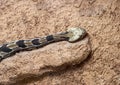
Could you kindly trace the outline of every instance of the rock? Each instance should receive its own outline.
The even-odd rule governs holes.
[[[65,66],[61,66],[62,68],[58,69],[58,71],[54,73],[53,71],[47,74],[40,76],[41,74],[31,75],[37,73],[42,73],[40,70],[35,70],[36,68],[40,68],[42,62],[41,57],[43,57],[44,61],[46,62],[48,61],[44,59],[51,57],[60,58],[55,56],[59,55],[59,56],[63,55],[63,50],[67,50],[67,54],[70,51],[65,47],[69,45],[74,47],[77,47],[73,45],[77,45],[82,41],[76,43],[60,42],[52,44],[40,49],[36,50],[18,53],[10,58],[6,59],[0,63],[0,80],[1,84],[7,84],[10,82],[15,84],[13,85],[120,85],[120,0],[0,0],[0,44],[16,40],[33,38],[50,34],[63,31],[70,27],[80,27],[85,28],[90,37],[91,46],[92,52],[90,56],[83,63],[76,65],[71,65],[65,68]],[[52,51],[53,47],[56,49],[61,48],[62,50],[56,51],[57,50]],[[74,55],[77,49],[73,50],[70,49]],[[53,65],[52,63],[45,63],[48,65],[50,64]],[[42,50],[46,48],[46,51]],[[56,62],[54,59],[52,62]],[[80,53],[78,54],[80,58]],[[60,59],[58,63],[60,64]],[[46,52],[47,50],[47,53],[43,53]],[[18,59],[15,58],[20,58]],[[54,64],[57,65],[59,64]]]
[[[80,41],[74,43],[70,43],[65,41],[53,43],[41,48],[35,50],[24,52],[17,53],[17,54],[13,56],[3,60],[0,64],[0,83],[3,84],[12,84],[20,81],[24,79],[29,78],[36,76],[41,76],[45,74],[46,73],[50,72],[54,72],[62,70],[64,70],[66,67],[67,66],[78,64],[80,63],[87,58],[88,55],[90,54],[91,50],[89,42],[89,40],[88,35],[86,38]]]

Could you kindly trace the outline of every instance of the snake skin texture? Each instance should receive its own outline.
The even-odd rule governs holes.
[[[42,47],[50,43],[61,41],[66,41],[73,42],[79,39],[85,38],[83,37],[86,35],[86,31],[84,29],[80,28],[71,28],[71,29],[65,32],[58,33],[53,35],[49,35],[44,37],[37,38],[25,40],[21,40],[15,41],[5,44],[1,45],[0,48],[0,61],[1,61],[6,58],[11,56],[18,52],[26,50],[31,50]]]

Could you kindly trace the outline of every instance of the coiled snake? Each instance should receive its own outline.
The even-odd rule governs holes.
[[[83,39],[87,33],[86,32],[83,28],[71,28],[69,29],[65,32],[58,33],[53,35],[49,35],[44,37],[37,38],[25,40],[21,40],[15,41],[1,45],[0,48],[0,61],[8,57],[9,57],[14,54],[20,51],[25,50],[31,50],[33,49],[42,47],[50,43],[61,41],[75,42],[76,41],[80,39]]]

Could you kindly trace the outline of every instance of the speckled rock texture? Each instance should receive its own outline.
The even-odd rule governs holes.
[[[59,42],[48,45],[42,48],[36,50],[18,53],[15,55],[0,62],[0,84],[7,85],[65,85],[120,85],[120,0],[0,0],[0,44],[4,44],[3,43],[21,39],[27,39],[36,37],[43,36],[66,30],[69,27],[80,27],[85,28],[89,35],[83,40],[75,43],[71,43],[63,41],[64,42]],[[80,59],[85,57],[89,57],[80,64]],[[90,51],[90,46],[92,50],[91,55],[87,56]],[[90,44],[88,42],[88,36],[90,39]]]
[[[62,42],[52,44],[44,47],[40,49],[28,52],[20,53],[22,54],[17,54],[14,56],[7,59],[5,59],[1,62],[0,67],[0,83],[3,84],[12,84],[22,80],[27,79],[34,77],[39,77],[46,73],[54,72],[58,72],[65,69],[68,66],[78,64],[80,63],[87,58],[91,51],[91,50],[89,42],[89,38],[87,36],[86,38],[79,42],[74,43]]]

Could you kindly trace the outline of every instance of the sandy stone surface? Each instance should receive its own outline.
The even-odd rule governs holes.
[[[66,30],[69,27],[82,27],[86,29],[89,34],[91,44],[92,52],[85,61],[81,63],[76,65],[71,65],[75,63],[70,62],[69,65],[65,62],[73,61],[77,61],[73,59],[79,59],[83,57],[84,53],[88,54],[87,53],[89,46],[87,42],[87,37],[85,40],[74,43],[62,42],[51,44],[43,48],[32,51],[30,51],[19,53],[12,57],[4,60],[5,61],[0,62],[0,83],[9,85],[13,83],[16,85],[120,85],[120,0],[0,0],[0,44],[20,39],[27,39],[46,35]],[[49,60],[45,57],[51,57]],[[57,69],[58,70],[54,72],[52,71]],[[66,57],[63,61],[62,59]],[[54,61],[50,62],[47,61]]]
[[[0,83],[3,84],[13,84],[13,83],[17,84],[17,82],[22,81],[25,79],[27,79],[35,77],[40,77],[45,74],[48,73],[56,72],[60,72],[66,68],[68,66],[70,66],[81,63],[81,62],[87,58],[91,51],[90,45],[88,41],[89,39],[87,36],[85,39],[79,42],[73,43],[69,43],[64,41],[64,42],[55,43],[44,47],[37,50],[27,52],[19,53],[18,53],[14,56],[6,59],[1,62],[0,67]]]

